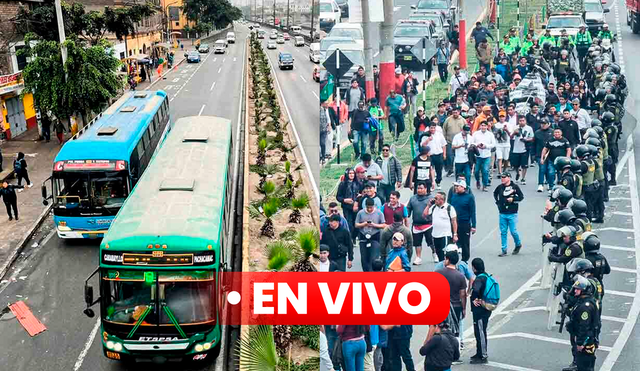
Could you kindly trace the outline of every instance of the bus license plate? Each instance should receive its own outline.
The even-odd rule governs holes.
[[[204,360],[206,358],[207,354],[197,354],[199,355],[195,355],[193,358],[194,361],[199,360]]]
[[[119,353],[107,351],[106,354],[108,358],[116,360],[120,360],[120,355]]]
[[[404,56],[404,60],[406,61],[410,61],[412,60],[412,56]]]

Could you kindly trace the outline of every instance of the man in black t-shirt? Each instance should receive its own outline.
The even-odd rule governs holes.
[[[448,281],[450,288],[450,304],[453,309],[454,321],[456,321],[453,332],[456,337],[460,337],[459,330],[459,324],[466,316],[467,290],[467,284],[466,279],[462,273],[457,270],[456,266],[459,260],[459,256],[457,251],[450,251],[446,253],[444,263],[444,268],[436,270],[436,273],[442,274]],[[454,362],[459,361],[456,358]]]
[[[538,164],[538,192],[542,192],[544,190],[545,176],[550,189],[553,187],[554,180],[549,174],[547,167],[550,162],[541,163],[542,153],[548,141],[553,139],[554,130],[550,129],[550,122],[545,118],[541,120],[540,129],[537,130],[534,135],[534,152],[533,156]]]
[[[563,137],[563,133],[560,128],[556,128],[553,134],[553,138],[546,143],[542,151],[541,166],[546,166],[547,174],[547,178],[549,183],[549,192],[551,190],[556,181],[556,170],[554,166],[554,162],[557,157],[562,156],[570,157],[571,153],[571,144],[567,139]]]
[[[558,123],[558,127],[561,129],[564,136],[569,142],[572,148],[574,148],[580,144],[580,137],[579,128],[577,123],[572,117],[569,110],[565,108],[563,112],[563,119]]]

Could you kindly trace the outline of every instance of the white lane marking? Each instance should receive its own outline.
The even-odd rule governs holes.
[[[175,78],[171,81],[175,83],[179,81],[181,79],[178,77],[176,78]]]
[[[100,327],[100,319],[97,319],[95,324],[79,356],[78,357],[76,362],[74,366],[74,371],[78,371],[82,365],[83,362],[95,338]]]
[[[402,6],[395,6],[393,10],[395,12],[396,12],[402,8]]]
[[[571,344],[569,340],[567,340],[550,337],[534,334],[519,332],[509,333],[496,335],[492,335],[488,336],[488,339],[498,339],[518,337],[527,339],[536,340],[554,343],[564,345],[570,346]],[[611,347],[600,345],[597,349],[609,352],[613,349]]]
[[[377,51],[373,56],[374,58],[378,56],[380,53],[380,51]]]
[[[606,249],[614,250],[619,251],[634,252],[636,251],[635,248],[625,247],[616,246],[610,245],[601,245],[601,248]]]
[[[618,267],[613,267],[613,266],[609,268],[613,271],[623,272],[625,273],[636,274],[638,273],[637,270],[633,269]]]
[[[225,62],[226,58],[223,58],[222,62]]]
[[[519,308],[511,310],[503,311],[498,314],[501,314],[518,313],[546,310],[546,306],[538,306],[534,307],[531,307]]]
[[[271,69],[275,77],[276,85],[280,93],[283,98],[283,102],[285,109],[288,118],[297,141],[307,172],[311,173],[311,167],[303,145],[289,110],[287,103],[280,85],[278,75],[275,70],[271,57],[267,54],[271,65]],[[316,182],[315,178],[313,174],[309,174],[309,179],[311,183],[312,189],[316,198],[318,205],[320,201],[320,196],[319,189]]]
[[[621,167],[616,170],[616,179],[618,179],[620,174],[622,173],[624,166],[624,165],[632,155],[635,156],[633,147],[632,142],[633,144],[632,135],[629,135],[627,142],[627,149],[621,160],[620,159],[619,164],[623,164],[623,166],[619,166]]]
[[[201,116],[202,113],[206,105],[207,104],[203,104],[198,114],[198,116]]]
[[[523,367],[512,365],[490,361],[485,365],[489,366],[502,369],[516,371],[542,371],[540,370]]]
[[[307,80],[301,75],[300,76],[301,78],[306,84]]]
[[[235,62],[236,61],[236,57],[234,57],[233,61]]]
[[[594,229],[594,231],[613,231],[617,232],[634,233],[634,231],[635,230],[626,228],[610,227],[606,227],[602,228]]]
[[[619,215],[632,217],[633,215],[633,214],[629,212],[616,211],[611,214],[613,215]]]
[[[320,99],[318,95],[315,91],[311,91],[314,96],[319,100]]]
[[[607,289],[606,292],[606,294],[617,295],[615,296],[631,297],[635,297],[636,294],[635,293],[627,292],[620,291]]]
[[[216,83],[215,81],[214,81],[210,89],[211,92],[214,88]]]
[[[220,73],[222,68],[220,67],[218,71],[218,73]]]
[[[626,323],[627,319],[625,318],[621,318],[610,316],[601,315],[601,319],[610,321],[615,322],[622,323]]]
[[[217,60],[217,58],[215,58],[214,57],[213,62],[216,62]]]
[[[632,199],[629,197],[613,197],[608,199],[610,200],[608,201],[629,201]]]

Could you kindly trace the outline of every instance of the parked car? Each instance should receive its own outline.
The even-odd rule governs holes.
[[[209,53],[210,49],[209,45],[207,44],[201,44],[198,49],[199,52],[202,53]]]
[[[280,52],[278,56],[278,65],[280,70],[286,69],[290,69],[293,70],[294,66],[294,60],[293,56],[289,53]]]
[[[217,40],[214,45],[214,54],[224,54],[226,50],[226,44],[225,40]]]
[[[199,52],[194,50],[195,51],[192,51],[185,53],[185,58],[187,59],[187,63],[199,63],[201,60],[200,54]]]
[[[296,36],[294,40],[294,46],[304,46],[305,44],[304,38],[301,36]]]

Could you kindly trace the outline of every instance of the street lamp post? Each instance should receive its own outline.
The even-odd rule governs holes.
[[[290,27],[290,0],[287,0],[287,28],[289,31]]]
[[[315,41],[314,36],[314,14],[315,0],[312,0],[311,3],[311,30],[310,34],[311,38],[311,42],[313,42]]]

